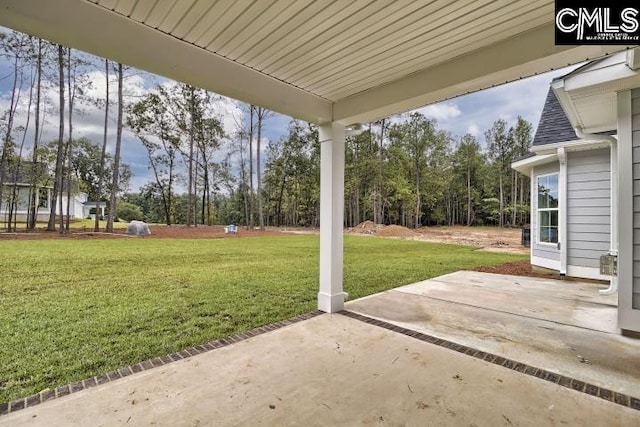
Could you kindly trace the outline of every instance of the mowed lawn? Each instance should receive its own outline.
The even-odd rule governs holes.
[[[316,309],[316,295],[318,291],[318,236],[293,235],[272,237],[176,240],[168,239],[68,239],[0,241],[0,403],[182,349]],[[474,251],[469,247],[400,240],[347,236],[345,240],[345,289],[352,299],[461,269],[519,260],[527,257]]]

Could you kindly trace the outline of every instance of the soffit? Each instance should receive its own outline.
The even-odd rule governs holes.
[[[0,24],[238,99],[317,123],[335,120],[345,124],[375,119],[433,102],[538,73],[619,50],[624,47],[579,47],[555,46],[553,42],[553,0],[395,0],[97,0],[0,0]]]

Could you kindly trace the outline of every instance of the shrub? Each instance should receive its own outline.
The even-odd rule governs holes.
[[[142,220],[143,216],[143,213],[140,207],[134,204],[126,202],[121,202],[117,204],[117,213],[116,217],[128,222],[135,220]]]

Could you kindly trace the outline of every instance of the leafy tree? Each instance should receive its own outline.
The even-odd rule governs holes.
[[[474,206],[478,201],[479,195],[475,184],[477,181],[478,175],[485,161],[484,157],[481,152],[481,148],[475,137],[469,134],[465,134],[462,138],[453,156],[453,161],[455,170],[458,174],[463,176],[466,186],[466,197],[467,201],[466,218],[466,225],[473,225],[475,215]]]
[[[164,212],[164,221],[169,226],[172,222],[174,187],[176,175],[178,147],[180,141],[179,130],[166,104],[167,98],[166,92],[158,86],[158,93],[151,93],[130,107],[127,122],[128,126],[140,140],[147,152],[150,167],[155,179],[154,190],[159,192],[162,201]]]
[[[504,185],[505,175],[509,174],[509,170],[513,155],[514,140],[512,135],[507,131],[507,124],[505,120],[501,119],[495,121],[491,129],[485,131],[485,136],[488,146],[488,153],[490,158],[494,163],[498,174],[499,186],[499,218],[498,222],[500,227],[504,227],[504,214],[505,198]]]
[[[134,204],[122,201],[118,203],[117,217],[127,222],[134,220],[143,220],[143,214],[142,209],[138,206]]]

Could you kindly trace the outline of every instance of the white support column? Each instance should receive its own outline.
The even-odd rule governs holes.
[[[321,176],[320,189],[320,269],[319,273],[320,287],[318,295],[318,309],[330,313],[342,310],[347,295],[343,290],[343,232],[344,210],[344,176],[345,142],[345,127],[337,122],[319,126],[319,139],[321,147],[321,159],[320,172]]]
[[[557,154],[559,162],[559,237],[560,261],[560,267],[559,271],[561,276],[565,276],[567,272],[568,242],[568,234],[567,223],[568,213],[567,204],[568,200],[567,193],[567,154],[564,147],[557,148]]]
[[[634,277],[637,273],[634,269],[634,241],[636,221],[634,210],[634,173],[632,105],[632,92],[627,90],[617,92],[618,136],[618,178],[617,182],[618,186],[618,280],[618,327],[624,331],[640,332],[640,310],[633,308]]]

